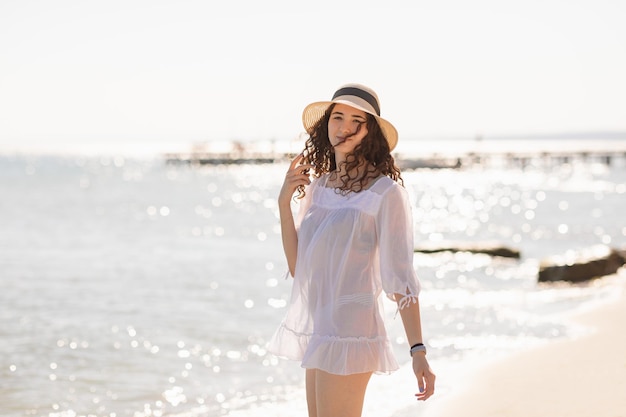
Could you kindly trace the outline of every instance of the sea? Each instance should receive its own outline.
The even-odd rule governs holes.
[[[167,163],[163,157],[107,153],[97,154],[6,152],[0,157],[0,416],[98,417],[191,416],[306,416],[303,374],[300,364],[275,357],[265,347],[285,313],[291,287],[282,250],[276,198],[289,163],[197,165]],[[520,250],[519,260],[465,252],[415,253],[414,264],[422,284],[421,302],[423,330],[433,370],[454,368],[476,359],[497,357],[559,339],[579,337],[591,330],[575,326],[568,317],[614,299],[622,274],[579,284],[538,284],[537,276],[541,262],[553,257],[567,258],[608,247],[626,248],[626,153],[616,154],[610,159],[576,157],[558,160],[509,158],[516,150],[546,146],[546,142],[518,142],[507,158],[452,168],[419,168],[402,172],[405,185],[411,197],[416,243],[491,242]],[[385,301],[387,327],[401,369],[390,375],[375,375],[368,389],[364,417],[423,416],[426,410],[413,397],[415,390],[402,324],[391,301]],[[440,377],[437,394],[444,395],[454,382]],[[571,149],[567,140],[553,142],[554,149]]]

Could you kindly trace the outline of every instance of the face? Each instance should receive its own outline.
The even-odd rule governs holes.
[[[333,109],[328,122],[328,133],[330,142],[336,152],[349,153],[353,151],[361,142],[368,132],[366,123],[367,119],[366,113],[344,104],[336,104]]]

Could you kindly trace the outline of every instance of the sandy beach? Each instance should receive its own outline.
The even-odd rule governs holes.
[[[622,270],[620,275],[603,278],[615,280],[615,299],[572,317],[572,321],[587,330],[584,335],[573,340],[559,340],[537,348],[493,361],[487,365],[474,367],[459,380],[452,382],[448,390],[443,380],[444,392],[425,408],[427,417],[456,417],[460,416],[481,417],[515,417],[564,416],[571,417],[582,416],[626,417],[626,275]],[[440,380],[456,373],[443,371]]]

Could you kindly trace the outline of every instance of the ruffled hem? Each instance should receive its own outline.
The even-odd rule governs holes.
[[[398,365],[392,353],[387,337],[368,338],[360,337],[345,338],[326,336],[313,335],[301,364],[305,368],[316,368],[334,374],[345,375],[368,372],[389,373],[398,369]]]
[[[383,337],[372,338],[358,337],[343,338],[339,337],[302,334],[290,329],[283,322],[268,344],[268,351],[277,356],[287,359],[301,361],[302,367],[310,369],[319,369],[333,374],[346,375],[368,372],[383,373],[391,373],[399,368],[387,338]]]
[[[283,322],[273,335],[273,336],[268,345],[268,351],[273,354],[280,357],[292,360],[302,360],[303,357],[311,338],[311,335],[299,333],[289,328]]]

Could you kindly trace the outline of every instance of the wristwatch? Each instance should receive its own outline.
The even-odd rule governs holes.
[[[424,352],[426,355],[426,348],[424,344],[422,343],[418,343],[410,347],[410,356],[412,357],[415,352]]]

